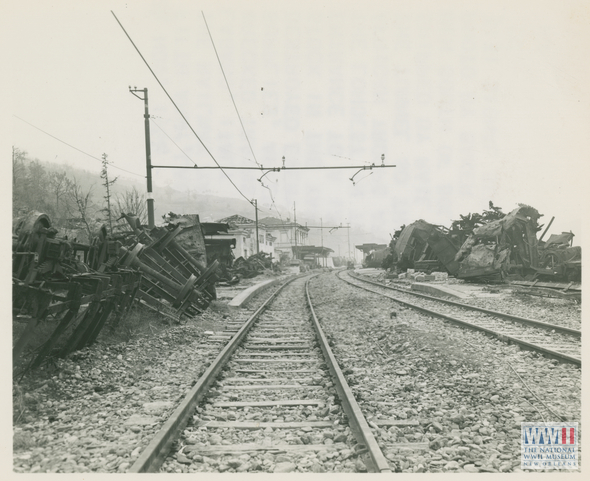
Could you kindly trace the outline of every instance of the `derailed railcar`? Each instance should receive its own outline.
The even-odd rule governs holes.
[[[403,229],[395,244],[395,251],[397,255],[399,268],[412,268],[425,271],[441,270],[453,275],[457,273],[459,267],[455,257],[459,249],[450,236],[448,230],[444,227],[431,224],[423,220],[417,220]]]
[[[539,266],[536,270],[539,277],[577,282],[581,281],[582,259],[582,252],[580,246],[572,246],[574,235],[572,232],[564,232],[561,234],[555,234],[551,235],[547,242],[539,241],[539,251],[540,255]]]
[[[538,241],[536,235],[540,228],[537,222],[541,214],[531,206],[521,205],[504,217],[488,223],[473,230],[473,234],[468,237],[454,259],[459,262],[457,277],[463,279],[484,278],[490,280],[499,280],[513,274],[523,277],[534,272],[539,265]]]
[[[16,369],[37,367],[49,355],[64,356],[71,352],[92,344],[106,324],[115,329],[136,298],[150,308],[179,320],[181,316],[194,316],[205,310],[216,296],[214,284],[219,279],[216,273],[219,262],[215,260],[207,266],[190,255],[175,239],[183,227],[174,225],[149,229],[142,227],[134,215],[125,215],[132,230],[110,237],[103,225],[87,245],[59,237],[47,215],[37,212],[33,212],[13,222],[13,363]]]
[[[13,289],[12,293],[13,323],[13,367],[18,370],[38,367],[50,353],[62,357],[73,351],[92,344],[108,320],[113,326],[126,314],[139,288],[142,276],[139,272],[123,268],[111,274],[100,272],[81,261],[81,256],[95,266],[103,254],[116,249],[117,245],[110,245],[106,238],[89,245],[83,245],[56,236],[57,230],[52,227],[48,216],[37,211],[16,220],[13,226]]]

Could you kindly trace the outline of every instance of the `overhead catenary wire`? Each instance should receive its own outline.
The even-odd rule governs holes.
[[[221,166],[191,125],[163,85],[151,67],[131,38],[113,11],[110,11],[135,49],[164,92],[192,132],[199,141],[205,150],[221,171],[241,196],[251,204],[253,203],[237,186]]]
[[[219,65],[225,82],[233,105],[251,153],[257,166],[261,168],[263,167],[258,161],[254,152],[249,138],[244,125],[232,92],[219,55],[214,41],[203,11],[201,11],[206,28],[210,39]],[[259,180],[262,186],[267,189],[271,198],[272,205],[274,206],[282,222],[281,215],[276,207],[274,197],[271,188],[267,186]]]
[[[93,159],[97,160],[102,163],[102,159],[86,152],[68,143],[49,133],[44,130],[21,118],[15,114],[13,114],[14,117],[47,135],[58,141],[79,152]],[[145,177],[145,175],[135,173],[119,167],[111,163],[108,164],[114,168],[130,174],[135,175],[141,177]]]
[[[164,131],[154,119],[153,116],[150,116],[150,119],[153,124],[157,126],[159,130],[161,130],[164,134],[181,152],[193,163],[195,167],[198,167],[196,163],[168,134]]]
[[[229,93],[237,115],[245,137],[253,157],[257,165],[261,166],[257,159],[252,147],[239,112],[234,98],[227,78],[222,64],[219,56],[210,30],[203,11],[201,11],[206,28],[210,39],[224,79]]]

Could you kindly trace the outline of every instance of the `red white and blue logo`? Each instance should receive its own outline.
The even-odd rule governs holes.
[[[578,423],[559,423],[548,422],[544,423],[521,423],[522,436],[521,443],[521,469],[578,469],[578,463]]]

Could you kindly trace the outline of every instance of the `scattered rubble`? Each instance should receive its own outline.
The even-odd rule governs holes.
[[[571,247],[574,234],[565,232],[560,235],[552,235],[546,243],[542,241],[543,235],[537,240],[537,232],[543,227],[538,224],[538,220],[542,215],[535,208],[522,204],[517,208],[505,215],[490,203],[494,210],[491,222],[484,223],[484,217],[478,215],[476,221],[467,217],[461,216],[465,222],[470,221],[471,230],[462,231],[454,225],[453,230],[430,224],[423,220],[419,220],[403,228],[398,238],[392,241],[395,261],[394,270],[403,271],[410,268],[429,273],[435,270],[445,270],[451,275],[461,279],[477,281],[528,280],[552,280],[574,282],[581,280],[581,246]]]
[[[47,355],[65,356],[71,352],[92,344],[106,324],[115,329],[136,298],[146,305],[177,320],[182,316],[193,316],[204,311],[216,296],[215,289],[217,261],[208,266],[195,258],[174,240],[183,227],[174,224],[149,230],[141,225],[134,215],[125,215],[131,230],[110,236],[104,225],[87,245],[59,237],[48,216],[39,212],[33,212],[15,220],[13,227],[13,363],[15,367],[27,369],[38,367]]]
[[[241,276],[243,278],[251,278],[256,276],[267,270],[274,270],[279,269],[277,265],[273,263],[272,258],[267,253],[262,252],[250,256],[246,259],[240,257],[234,261],[232,268],[230,271],[233,275]]]

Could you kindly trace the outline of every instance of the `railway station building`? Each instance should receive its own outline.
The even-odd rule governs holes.
[[[279,219],[272,217],[266,217],[259,220],[259,223],[265,226],[266,231],[271,233],[276,239],[274,246],[277,258],[281,263],[289,262],[297,259],[293,251],[293,247],[308,245],[308,238],[309,228],[295,222],[291,222],[289,218],[285,220]]]
[[[229,224],[229,228],[228,233],[235,237],[236,241],[233,250],[235,260],[241,256],[245,259],[257,253],[256,244],[256,225],[255,221],[246,217],[238,215],[234,215],[221,219],[217,222]],[[279,257],[275,248],[277,237],[272,234],[268,227],[264,225],[259,220],[258,227],[259,252],[264,252],[270,255],[274,259]]]

